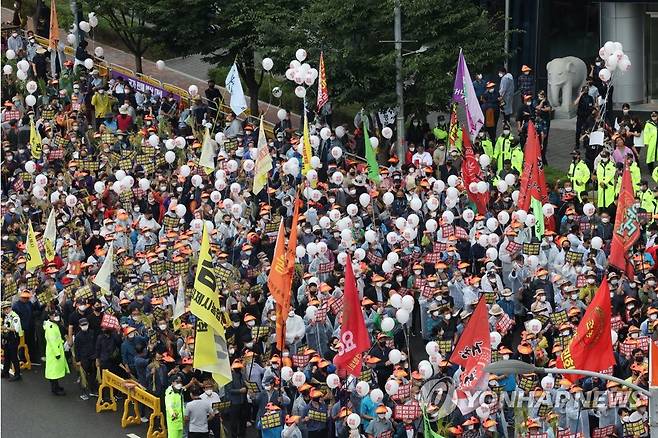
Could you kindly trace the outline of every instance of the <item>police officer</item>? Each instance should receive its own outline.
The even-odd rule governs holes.
[[[3,300],[1,305],[3,314],[2,333],[2,345],[4,352],[3,368],[1,378],[8,378],[10,368],[13,364],[14,370],[14,375],[8,381],[16,381],[21,379],[20,364],[18,356],[18,348],[20,337],[23,333],[20,318],[16,312],[12,310],[11,302]]]
[[[59,379],[64,377],[69,371],[68,364],[65,356],[64,347],[64,341],[62,337],[62,331],[60,325],[60,315],[58,311],[51,311],[49,314],[49,320],[44,322],[43,326],[46,343],[46,353],[45,378],[49,380],[51,384],[51,390],[54,395],[65,395],[64,389],[59,384]]]
[[[183,385],[181,376],[178,374],[171,378],[171,385],[166,389],[165,394],[166,419],[167,425],[167,434],[168,438],[183,438],[184,412],[183,398],[182,391]]]
[[[598,188],[597,195],[597,207],[600,209],[606,209],[615,201],[615,182],[616,170],[615,166],[611,161],[609,152],[605,150],[601,152],[601,159],[598,164],[596,169],[596,173]]]
[[[503,164],[505,160],[511,160],[511,153],[513,137],[510,130],[510,126],[507,124],[503,124],[503,131],[502,135],[497,138],[494,150],[494,158],[497,162],[497,169],[499,170],[503,168]]]
[[[581,195],[582,192],[586,191],[586,186],[590,178],[590,171],[585,162],[581,159],[581,155],[579,151],[575,150],[571,152],[572,158],[572,162],[569,167],[568,176],[572,184],[578,198],[582,202]]]

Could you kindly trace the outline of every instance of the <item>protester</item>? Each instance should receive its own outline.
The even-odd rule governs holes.
[[[525,65],[517,86],[524,94],[524,106],[513,112],[514,78],[501,67],[498,82],[478,80],[483,125],[469,136],[469,124],[431,127],[414,115],[402,156],[397,156],[392,127],[382,126],[375,114],[358,113],[353,133],[329,107],[297,131],[296,115],[282,109],[275,126],[222,107],[220,90],[209,80],[204,99],[188,99],[157,89],[139,90],[83,64],[88,55],[80,44],[74,65],[66,64],[57,78],[48,69],[42,47],[18,56],[32,58],[27,81],[18,89],[2,85],[2,156],[3,376],[19,381],[23,347],[34,364],[45,357],[45,374],[55,395],[63,395],[70,363],[79,381],[81,399],[95,397],[104,372],[132,380],[162,401],[168,437],[245,436],[250,433],[279,437],[414,436],[510,436],[580,434],[587,437],[621,435],[648,425],[645,403],[610,405],[608,395],[623,389],[599,381],[556,374],[484,375],[462,357],[489,353],[484,362],[515,359],[541,366],[567,366],[568,355],[579,366],[602,360],[599,370],[648,388],[648,352],[658,316],[656,285],[658,187],[643,165],[656,163],[656,112],[647,119],[621,119],[620,128],[604,123],[608,116],[586,86],[578,98],[577,145],[583,138],[585,160],[577,150],[558,183],[543,180],[551,107]],[[564,396],[564,403],[520,409],[485,402],[444,413],[425,393],[438,382],[461,388],[475,380],[488,400],[519,392],[525,397]],[[595,355],[580,354],[570,344],[590,321],[591,309],[599,309],[605,317],[596,321],[596,339],[609,342],[611,349],[591,348]],[[601,146],[588,143],[595,125],[605,135]],[[29,94],[29,82],[44,77],[48,83]],[[201,302],[213,309],[214,322],[200,312]],[[592,408],[582,401],[593,396],[604,401]],[[645,148],[634,144],[641,131]]]

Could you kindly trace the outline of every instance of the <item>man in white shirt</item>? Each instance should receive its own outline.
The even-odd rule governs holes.
[[[429,153],[424,150],[424,147],[419,145],[416,152],[412,157],[412,161],[417,167],[421,167],[432,166],[433,161],[432,157]]]
[[[214,390],[214,382],[210,379],[208,379],[203,382],[203,393],[199,397],[199,399],[208,403],[211,407],[215,403],[219,403],[221,400],[220,394]],[[221,426],[220,417],[217,411],[213,409],[214,417],[208,420],[208,427],[210,431],[212,431],[215,437],[220,437],[220,424]],[[223,397],[224,391],[223,386],[218,389]]]
[[[185,419],[188,424],[188,438],[208,438],[209,434],[208,422],[214,418],[215,414],[212,408],[212,404],[205,400],[201,399],[202,390],[196,386],[191,389],[192,400],[185,405]]]

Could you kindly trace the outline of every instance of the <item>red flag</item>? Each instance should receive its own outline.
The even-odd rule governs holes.
[[[548,203],[548,193],[545,179],[541,154],[541,148],[536,130],[533,122],[529,122],[527,137],[524,154],[524,164],[521,178],[518,202],[518,208],[527,211],[530,209],[531,197],[534,197],[544,204]]]
[[[573,339],[557,359],[557,368],[572,369],[579,369],[597,372],[601,372],[615,365],[615,358],[613,352],[611,332],[611,312],[610,291],[606,276],[603,281],[594,298],[587,308],[584,317],[580,322]],[[563,376],[572,382],[576,381],[582,376],[567,374]]]
[[[327,103],[329,99],[327,86],[325,66],[323,56],[323,52],[321,52],[319,64],[318,86],[317,99],[317,107],[318,111]]]
[[[478,161],[473,152],[471,141],[469,135],[462,129],[462,139],[464,155],[461,169],[463,182],[465,187],[468,188],[471,183],[476,183],[483,180],[482,170]],[[467,190],[469,198],[477,205],[478,213],[484,215],[487,210],[487,206],[489,199],[489,191],[482,193],[474,193],[469,190]]]
[[[357,377],[360,376],[362,365],[362,353],[370,348],[370,340],[363,316],[353,271],[351,258],[348,256],[346,263],[345,270],[344,306],[342,314],[342,318],[339,353],[334,357],[334,363],[339,370],[343,370],[347,373]]]
[[[625,166],[617,204],[615,223],[612,239],[609,260],[610,265],[627,272],[630,278],[633,278],[633,266],[628,259],[628,255],[634,243],[639,237],[641,228],[637,214],[637,210],[634,206],[634,193],[631,176],[628,166]]]
[[[461,336],[450,358],[450,362],[462,366],[464,369],[460,375],[460,380],[459,389],[463,391],[470,391],[480,389],[482,384],[488,384],[488,377],[484,370],[485,366],[489,364],[491,360],[491,347],[488,318],[488,313],[486,300],[480,299]]]

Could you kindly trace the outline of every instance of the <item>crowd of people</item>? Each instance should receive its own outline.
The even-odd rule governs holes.
[[[494,360],[517,359],[540,366],[552,366],[570,339],[604,278],[610,286],[616,364],[609,373],[644,388],[648,388],[648,350],[658,319],[656,276],[658,171],[648,174],[640,162],[655,167],[657,112],[644,121],[623,112],[617,123],[603,124],[604,142],[590,146],[587,128],[576,134],[586,151],[584,160],[577,146],[566,177],[548,187],[550,206],[543,210],[555,223],[537,238],[532,215],[517,208],[528,122],[535,121],[540,135],[548,136],[550,105],[542,92],[537,94],[527,66],[516,86],[525,93],[519,117],[512,118],[514,79],[502,68],[499,83],[482,83],[480,99],[487,122],[472,144],[491,190],[485,213],[478,213],[461,181],[462,145],[444,127],[410,126],[405,157],[396,157],[377,115],[360,114],[358,124],[327,127],[319,119],[309,121],[314,170],[302,176],[303,134],[286,113],[266,137],[273,164],[264,191],[253,195],[254,164],[261,125],[224,111],[218,88],[210,81],[205,94],[188,101],[172,94],[159,95],[68,59],[55,72],[41,58],[49,54],[19,30],[2,42],[15,56],[5,56],[2,86],[2,333],[4,385],[21,385],[21,364],[28,352],[33,366],[42,365],[54,396],[97,397],[103,369],[136,382],[162,400],[169,437],[247,436],[254,427],[263,437],[425,437],[568,436],[648,436],[647,401],[641,397],[619,407],[608,402],[625,387],[596,378],[583,378],[574,383],[554,375],[489,375],[490,398],[517,392],[534,396],[562,391],[572,395],[566,402],[515,409],[504,406],[444,414],[421,396],[424,383],[439,378],[457,379],[460,368],[448,360],[479,300],[487,300]],[[210,374],[193,368],[196,317],[188,311],[203,228],[209,231],[215,268],[222,280],[218,289],[232,374],[231,382],[219,388]],[[345,253],[357,261],[356,282],[372,348],[364,354],[362,375],[335,381],[345,282]],[[297,195],[302,201],[291,311],[287,314],[284,350],[275,348],[276,308],[267,284],[281,217],[289,228]],[[643,233],[632,249],[634,276],[608,267],[607,257],[613,233],[616,201],[625,164],[630,166]],[[367,178],[365,126],[378,144],[380,183]],[[108,255],[114,259],[109,289],[93,283]],[[206,143],[215,149],[215,168],[210,171],[198,162]],[[585,113],[598,119],[599,101],[580,97]],[[29,241],[34,236],[44,261],[35,268]],[[46,240],[50,220],[57,233],[50,252]],[[30,63],[23,81],[17,77],[22,60]],[[62,379],[70,372],[77,376],[76,386]],[[432,368],[418,366],[429,355]],[[408,321],[400,317],[398,309],[407,309]],[[643,132],[643,147],[633,140]]]

